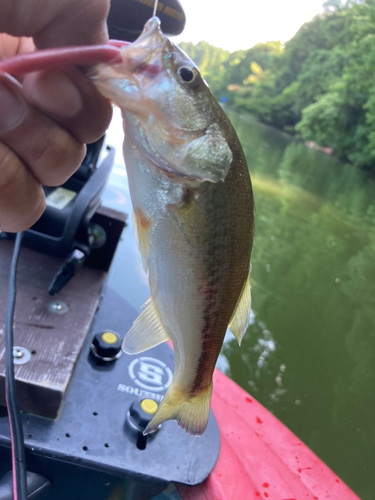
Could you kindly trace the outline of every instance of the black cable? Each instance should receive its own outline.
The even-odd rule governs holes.
[[[10,272],[8,302],[6,322],[6,400],[10,427],[12,451],[13,489],[13,500],[27,500],[26,466],[25,457],[23,430],[20,412],[16,395],[16,386],[14,373],[13,350],[13,323],[16,294],[16,276],[19,252],[23,233],[18,233],[15,242]]]

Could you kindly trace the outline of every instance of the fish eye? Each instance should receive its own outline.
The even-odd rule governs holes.
[[[190,68],[183,66],[178,69],[178,72],[182,80],[188,83],[192,82],[195,76],[193,72]]]
[[[199,73],[193,66],[193,68],[186,66],[180,66],[177,71],[179,77],[182,83],[188,84],[188,86],[192,88],[196,88],[199,84],[200,82]]]

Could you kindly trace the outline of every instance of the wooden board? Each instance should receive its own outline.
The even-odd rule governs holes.
[[[16,365],[15,370],[19,402],[21,410],[50,418],[56,417],[62,401],[84,340],[97,307],[102,288],[107,272],[87,267],[82,267],[60,292],[52,297],[47,293],[48,287],[61,264],[62,260],[39,253],[25,248],[21,248],[17,279],[17,296],[15,314],[14,344],[24,347],[33,353],[30,361],[23,365]],[[0,244],[0,405],[5,405],[5,319],[7,304],[9,272],[14,243],[4,239]],[[64,302],[68,307],[66,314],[58,314],[48,311],[48,304],[56,300]]]

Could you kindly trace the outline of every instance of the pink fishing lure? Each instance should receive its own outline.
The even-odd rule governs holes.
[[[8,58],[0,62],[0,73],[7,73],[15,75],[24,74],[35,71],[47,71],[66,68],[71,66],[88,67],[103,63],[114,64],[122,61],[121,54],[121,47],[129,45],[129,42],[112,40],[106,45],[100,45],[56,48],[37,51],[31,53],[21,54]]]

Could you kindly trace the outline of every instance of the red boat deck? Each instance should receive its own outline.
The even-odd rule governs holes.
[[[357,496],[303,443],[283,424],[258,402],[231,380],[216,369],[214,375],[214,388],[211,406],[219,426],[221,437],[221,448],[219,457],[214,469],[206,481],[199,485],[191,487],[176,485],[179,493],[183,500],[323,500],[360,500]]]

